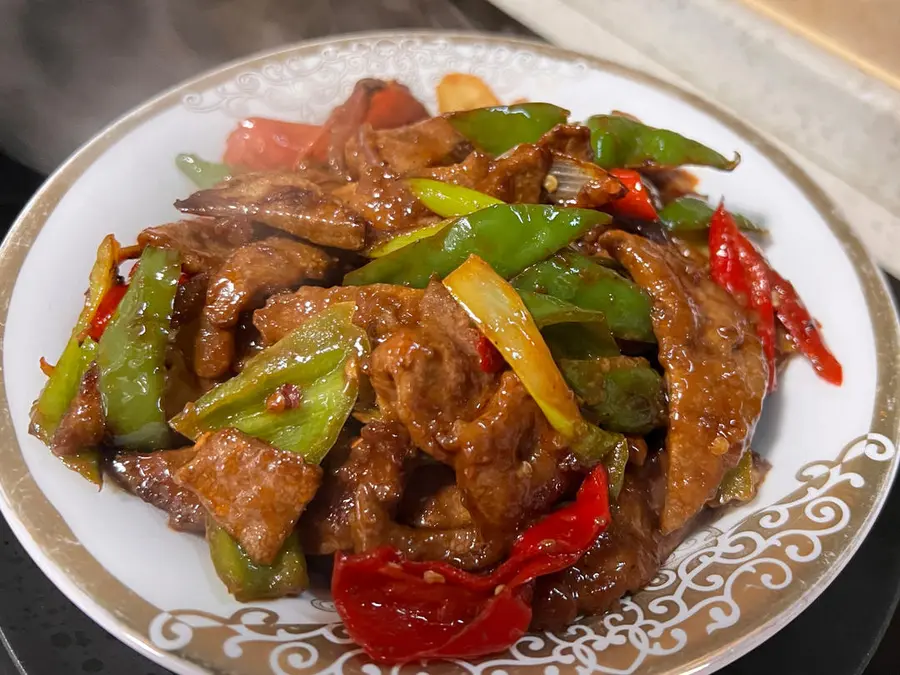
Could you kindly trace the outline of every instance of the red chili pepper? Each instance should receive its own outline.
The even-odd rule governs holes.
[[[480,359],[480,367],[483,372],[490,373],[496,373],[501,371],[505,365],[505,360],[501,354],[488,338],[482,335],[476,342],[476,350]]]
[[[336,607],[351,637],[376,661],[395,663],[427,658],[469,658],[496,652],[509,647],[525,633],[531,618],[531,582],[536,578],[568,567],[583,555],[609,523],[609,501],[606,469],[601,465],[594,469],[581,486],[575,502],[556,511],[522,533],[514,545],[509,559],[489,575],[472,574],[444,562],[411,562],[389,546],[361,555],[337,554],[332,581],[332,592]]]
[[[732,236],[732,230],[728,227],[729,221],[727,217],[720,217],[718,209],[713,215],[710,222],[709,237],[710,270],[713,281],[730,293],[744,307],[749,300],[750,290],[748,282],[740,261],[738,251]]]
[[[816,322],[811,316],[791,283],[772,270],[770,279],[773,295],[776,299],[776,314],[788,332],[790,338],[809,361],[817,373],[828,382],[840,386],[843,380],[842,366],[825,344]]]
[[[658,216],[656,210],[653,205],[649,191],[644,186],[640,175],[637,171],[625,169],[611,169],[607,172],[618,179],[626,189],[625,195],[605,206],[612,215],[648,220],[657,220]]]
[[[125,294],[128,288],[127,284],[120,283],[110,287],[102,299],[93,318],[88,334],[94,341],[99,341],[109,322]]]
[[[223,160],[226,165],[252,170],[269,170],[293,168],[310,150],[313,144],[322,132],[322,126],[295,123],[265,118],[254,117],[242,120],[234,131],[229,135]]]
[[[775,354],[776,334],[774,318],[778,318],[799,350],[807,357],[818,374],[828,382],[838,385],[842,384],[842,367],[826,346],[816,325],[792,285],[771,268],[763,256],[738,228],[732,217],[721,204],[711,219],[709,237],[711,278],[737,299],[742,305],[752,307],[758,315],[757,329],[769,364],[770,377],[769,386],[770,391],[775,387]]]
[[[770,280],[771,269],[763,257],[740,231],[731,215],[721,203],[711,218],[709,238],[712,279],[724,288],[744,306],[753,308],[757,314],[756,331],[760,338],[768,365],[768,391],[774,391],[776,383],[776,340],[775,317]]]

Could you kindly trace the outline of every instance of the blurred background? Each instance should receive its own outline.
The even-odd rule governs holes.
[[[900,2],[893,0],[461,0],[0,0],[0,226],[5,230],[45,177],[79,146],[117,117],[165,88],[230,60],[305,39],[356,31],[419,29],[485,31],[541,39],[647,71],[699,94],[744,119],[782,148],[826,190],[888,273],[900,277],[900,123]],[[753,653],[722,672],[733,675],[763,672],[888,675],[900,673],[900,620],[890,624],[900,589],[900,494],[896,489],[873,533],[837,582],[796,621]],[[1,674],[89,673],[159,675],[164,672],[117,643],[64,599],[31,563],[0,520],[0,646]],[[895,297],[900,285],[891,278]]]

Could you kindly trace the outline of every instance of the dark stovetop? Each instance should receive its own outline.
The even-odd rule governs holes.
[[[723,675],[758,675],[763,672],[796,675],[861,675],[867,663],[866,675],[894,675],[900,671],[900,620],[890,623],[900,592],[900,492],[896,485],[870,535],[838,579],[798,618],[758,648],[722,671]],[[111,675],[164,675],[169,672],[150,662],[109,635],[66,599],[37,568],[15,539],[4,520],[0,519],[0,640],[11,658],[0,652],[0,675],[53,675],[65,673],[91,673]],[[0,227],[4,232],[43,178],[0,154]],[[890,279],[894,295],[900,298],[900,281]]]

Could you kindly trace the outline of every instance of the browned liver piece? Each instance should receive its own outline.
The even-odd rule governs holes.
[[[748,316],[726,292],[710,280],[707,271],[692,264],[674,249],[622,231],[609,231],[599,240],[651,297],[653,327],[659,343],[659,360],[664,369],[669,401],[669,423],[666,441],[667,471],[667,490],[661,523],[664,533],[683,527],[715,494],[724,473],[735,465],[746,448],[760,414],[767,385],[767,367],[760,341]]]
[[[568,452],[565,442],[552,428],[517,376],[511,371],[505,371],[495,393],[473,421],[456,423],[444,445],[455,449],[453,461],[456,470],[457,482],[464,503],[481,532],[512,536],[537,516],[549,510],[580,476],[575,460]]]
[[[59,457],[73,456],[85,450],[97,448],[103,440],[106,430],[105,417],[99,387],[99,368],[94,362],[84,374],[77,393],[61,419],[51,442],[51,451]]]
[[[223,217],[239,215],[324,246],[350,250],[363,249],[366,241],[366,220],[333,198],[299,172],[282,171],[278,172],[258,172],[239,175],[214,188],[198,191],[186,199],[176,201],[175,206],[184,212],[196,215]]]
[[[200,325],[194,352],[194,368],[199,376],[207,378],[221,377],[229,371],[235,356],[234,328],[243,312],[261,305],[270,293],[295,287],[305,281],[322,279],[334,263],[332,258],[318,248],[295,240],[279,237],[274,237],[249,244],[233,252],[212,277],[207,289],[206,302],[200,320]]]
[[[117,484],[146,502],[166,512],[169,516],[169,526],[176,530],[201,533],[205,532],[206,510],[194,493],[178,485],[173,478],[174,473],[196,455],[193,446],[176,450],[163,450],[145,454],[123,451],[116,454],[105,467],[107,472]]]
[[[370,130],[349,140],[346,149],[346,159],[354,174],[358,177],[367,164],[382,163],[398,175],[405,175],[417,170],[459,162],[469,154],[472,145],[443,117],[433,117],[410,125],[384,130]]]
[[[374,284],[369,286],[328,288],[305,286],[292,293],[282,293],[270,297],[265,306],[254,312],[253,323],[259,331],[264,344],[273,344],[298,327],[308,319],[335,303],[356,302],[353,323],[364,329],[373,344],[378,344],[399,328],[417,325],[423,291],[389,284]]]
[[[456,422],[474,420],[497,386],[498,375],[483,372],[475,346],[480,334],[471,324],[465,313],[439,282],[432,282],[426,290],[421,305],[421,315],[418,327],[399,329],[372,351],[368,373],[377,398],[378,405],[384,414],[403,423],[416,446],[441,461],[449,461],[451,451],[442,442]]]
[[[224,429],[202,437],[195,446],[196,455],[175,473],[176,482],[196,494],[213,519],[239,543],[253,561],[263,565],[272,563],[299,516],[315,494],[320,484],[322,471],[318,466],[308,464],[296,453],[281,450],[235,429]]]
[[[375,421],[364,427],[359,438],[355,440],[348,459],[325,484],[321,493],[301,520],[300,526],[305,550],[311,553],[332,553],[339,550],[350,550],[360,553],[385,545],[395,547],[411,560],[442,560],[469,570],[481,569],[501,561],[511,542],[511,537],[485,537],[464,515],[454,523],[433,513],[430,526],[413,526],[398,521],[398,509],[411,474],[415,471],[417,451],[411,444],[403,426],[391,421]]]
[[[250,242],[253,236],[253,225],[248,219],[227,217],[184,220],[148,228],[138,234],[138,243],[142,246],[150,246],[178,251],[181,256],[182,268],[189,274],[208,273],[216,271],[233,251]]]

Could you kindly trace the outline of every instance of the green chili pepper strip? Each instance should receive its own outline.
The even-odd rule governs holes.
[[[548,103],[531,102],[520,104],[483,108],[452,113],[446,116],[455,129],[481,149],[494,155],[500,155],[517,145],[523,143],[534,143],[545,133],[557,125],[567,123],[569,111]]]
[[[572,392],[565,382],[525,305],[514,289],[483,260],[474,255],[444,279],[443,284],[509,364],[545,415],[549,423],[567,440],[574,451],[587,461],[599,461],[623,439],[621,435],[602,430],[584,420]]]
[[[610,216],[597,211],[529,204],[491,206],[459,219],[436,235],[419,241],[371,262],[345,276],[344,285],[366,285],[376,283],[389,283],[424,288],[433,275],[442,278],[463,263],[469,255],[476,254],[486,261],[502,276],[508,278],[565,246],[592,228],[610,222]]]
[[[658,213],[660,221],[671,231],[677,233],[704,231],[708,230],[715,209],[704,200],[696,197],[684,196],[669,203]],[[732,215],[741,230],[756,232],[766,232],[766,229],[754,223],[744,216],[737,214]]]
[[[165,354],[169,336],[173,307],[181,266],[177,252],[147,246],[143,252],[129,287],[100,340],[97,359],[100,370],[100,388],[107,424],[116,445],[134,450],[145,451],[166,447],[170,437],[163,406],[165,386]]]
[[[567,382],[581,399],[590,416],[601,426],[608,429],[626,433],[645,434],[666,423],[665,392],[662,377],[643,359],[624,357],[586,360],[560,360],[559,366]]]
[[[541,332],[550,349],[553,356],[557,361],[564,359],[589,359],[618,356],[620,352],[618,344],[606,324],[593,323],[563,323],[546,326]]]
[[[240,602],[251,602],[299,594],[309,586],[306,561],[301,549],[297,534],[293,532],[286,540],[272,565],[259,565],[253,562],[243,549],[227,532],[210,521],[207,526],[207,537],[211,558],[218,575],[229,591]]]
[[[424,178],[411,178],[406,181],[414,195],[429,209],[443,218],[449,218],[467,215],[487,207],[504,203],[503,201],[489,195],[465,187]]]
[[[655,342],[650,315],[651,304],[648,296],[633,282],[573,251],[561,251],[555,255],[530,267],[511,281],[518,291],[528,290],[547,294],[582,308],[602,312],[612,333],[618,338],[644,342]]]
[[[84,450],[76,455],[60,458],[64,465],[98,487],[102,487],[102,472],[100,466],[102,456],[99,449],[93,448],[94,449]]]
[[[716,501],[723,506],[733,501],[744,502],[750,501],[754,497],[753,459],[751,450],[746,450],[736,466],[727,472],[720,484]]]
[[[90,273],[89,284],[84,304],[68,342],[42,392],[32,408],[30,432],[49,445],[62,417],[68,409],[79,388],[82,377],[90,362],[84,363],[85,354],[82,350],[83,336],[90,326],[102,298],[115,282],[118,271],[118,244],[112,235],[108,235],[100,244],[95,262]],[[96,345],[92,340],[86,349],[94,350]]]
[[[62,418],[78,391],[83,376],[91,361],[84,362],[86,357],[93,359],[93,354],[96,350],[96,343],[88,338],[80,345],[77,335],[73,335],[68,342],[40,396],[32,408],[30,432],[49,445]],[[84,345],[88,345],[87,349],[92,351],[91,355],[85,355]]]
[[[425,206],[445,219],[437,223],[401,233],[383,243],[369,249],[365,254],[371,258],[379,258],[439,232],[454,222],[454,218],[467,215],[492,205],[504,204],[501,200],[468,188],[429,179],[408,179],[409,187]]]
[[[735,158],[731,160],[702,144],[672,131],[651,127],[620,115],[596,115],[589,118],[586,124],[590,128],[596,163],[607,169],[621,168],[676,167],[684,165],[695,165],[708,166],[727,171],[733,170],[740,163],[740,156],[735,152]]]
[[[184,410],[170,422],[179,433],[195,440],[204,432],[231,426],[282,449],[301,454],[308,463],[319,463],[334,444],[356,401],[359,387],[357,365],[370,349],[365,333],[351,322],[356,307],[351,303],[339,303],[323,311],[251,359],[239,374],[214,388]],[[295,408],[279,412],[267,410],[266,400],[279,386],[289,383],[300,389],[300,404]]]
[[[405,231],[395,236],[390,239],[368,249],[363,253],[370,258],[379,258],[426,238],[433,236],[453,223],[453,219],[446,219],[437,223],[412,230]]]
[[[585,323],[596,322],[605,324],[605,315],[599,311],[584,309],[572,304],[549,295],[523,290],[518,292],[538,327],[542,329],[551,325],[563,323]]]
[[[622,438],[611,452],[606,455],[603,462],[607,469],[610,496],[614,499],[618,497],[624,482],[626,467],[630,457],[630,453],[627,440]]]
[[[175,162],[178,169],[200,189],[209,189],[226,180],[232,176],[232,169],[226,165],[207,161],[193,154],[179,154],[176,158]]]
[[[548,295],[527,291],[518,291],[528,310],[541,332],[555,359],[566,358],[592,358],[602,356],[619,356],[619,348],[606,322],[605,315],[601,312],[593,310],[586,310]]]

